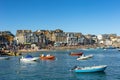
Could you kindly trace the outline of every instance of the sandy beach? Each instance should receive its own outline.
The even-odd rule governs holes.
[[[34,52],[45,51],[58,50],[66,50],[71,49],[69,50],[76,49],[84,49],[93,48],[97,48],[99,46],[93,45],[83,45],[85,46],[82,45],[80,46],[65,46],[55,47],[53,46],[49,48],[45,49],[26,49],[28,50],[24,49],[18,50],[18,52],[25,52],[23,53],[30,52]]]

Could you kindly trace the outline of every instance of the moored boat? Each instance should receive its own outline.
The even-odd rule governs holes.
[[[84,67],[75,66],[73,69],[70,69],[74,71],[75,72],[79,72],[77,73],[82,72],[84,72],[82,73],[87,72],[100,72],[104,71],[107,67],[107,65],[99,65],[101,66],[96,66]]]
[[[10,57],[4,56],[0,56],[0,60],[8,60],[9,58]]]
[[[21,59],[20,57],[20,61],[27,62],[36,61],[40,58],[38,57],[33,57],[30,55],[25,56],[27,57],[23,57],[23,55]]]
[[[68,55],[75,56],[82,56],[83,52],[72,52]]]
[[[40,57],[41,60],[55,60],[55,56],[49,54],[45,56],[44,55],[43,53]]]
[[[77,60],[85,60],[93,57],[93,55],[91,54],[89,55],[85,55],[87,56],[83,55],[78,57]]]

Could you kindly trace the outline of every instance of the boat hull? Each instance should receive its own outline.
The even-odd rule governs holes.
[[[10,58],[8,57],[0,57],[0,60],[8,60]]]
[[[39,57],[35,57],[33,58],[21,58],[20,61],[27,62],[36,61],[40,58]]]
[[[86,56],[81,56],[78,58],[76,59],[79,60],[85,60],[93,57],[93,55],[90,55]]]
[[[68,55],[73,56],[82,56],[83,52],[74,53],[72,52]]]
[[[108,66],[104,66],[102,67],[94,68],[82,69],[74,70],[74,72],[84,72],[82,73],[87,72],[100,72],[104,71],[107,67]]]
[[[41,60],[55,60],[55,56],[46,56],[44,57],[40,57]]]

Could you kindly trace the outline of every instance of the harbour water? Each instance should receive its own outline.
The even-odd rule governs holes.
[[[13,57],[15,56],[10,57],[10,59],[8,60],[0,60],[0,80],[120,80],[120,52],[116,49],[111,49],[105,50],[101,49],[83,50],[77,49],[79,50],[75,50],[53,51],[46,51],[48,52],[42,51],[44,52],[40,52],[28,53],[31,54],[33,56],[38,56],[43,53],[44,54],[51,54],[56,56],[56,60],[52,61],[48,61],[40,60],[38,62],[30,63],[24,63],[19,61],[19,58],[22,56]],[[104,72],[90,73],[77,73],[70,71],[71,68],[76,65],[82,66],[86,66],[101,65],[101,64],[104,65],[108,65],[108,66]],[[94,57],[88,60],[80,61],[76,60],[77,57],[68,55],[71,52],[79,52],[82,51],[85,55],[92,54],[94,55]],[[26,54],[22,55],[25,56]]]

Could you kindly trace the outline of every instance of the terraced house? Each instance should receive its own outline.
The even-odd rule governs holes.
[[[74,45],[72,46],[77,45],[81,45],[86,44],[87,40],[85,36],[81,33],[71,32],[66,32],[66,34],[67,40],[66,38],[67,45]]]
[[[29,39],[30,37],[25,36],[32,33],[32,31],[30,30],[17,30],[16,35],[16,39],[18,42],[19,43],[24,44],[28,42],[26,41],[31,39]]]

